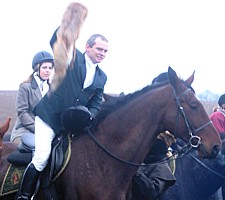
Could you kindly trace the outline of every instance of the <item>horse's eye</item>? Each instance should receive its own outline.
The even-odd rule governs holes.
[[[197,110],[198,107],[196,103],[194,102],[193,101],[190,105],[191,109],[193,110]]]

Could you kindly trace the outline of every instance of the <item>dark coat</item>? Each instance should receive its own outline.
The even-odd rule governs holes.
[[[73,68],[68,68],[66,75],[62,83],[55,92],[49,95],[45,95],[39,103],[35,108],[34,113],[38,116],[52,128],[57,135],[63,128],[61,123],[60,118],[61,113],[71,106],[82,105],[87,107],[93,116],[95,116],[99,109],[102,102],[102,97],[104,89],[105,84],[107,80],[106,74],[97,66],[95,76],[92,84],[88,88],[83,89],[83,85],[85,80],[86,73],[85,56],[80,51],[76,49],[76,57]]]
[[[162,162],[162,161],[165,157],[168,151],[167,147],[163,141],[159,139],[156,139],[156,140],[150,151],[144,161],[144,163],[150,164],[152,165],[146,166],[141,166],[133,177],[132,182],[132,200],[157,200],[164,192],[166,190],[171,186],[175,184],[176,180],[176,179],[171,170],[167,162]]]
[[[132,200],[155,200],[159,198],[163,193],[166,190],[171,186],[175,184],[176,180],[176,179],[172,173],[168,164],[164,162],[165,163],[156,163],[158,164],[151,163],[153,164],[147,167],[145,166],[140,166],[137,172],[133,177],[132,182]]]

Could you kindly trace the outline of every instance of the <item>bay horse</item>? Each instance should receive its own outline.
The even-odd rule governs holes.
[[[0,126],[0,163],[1,161],[1,154],[3,146],[2,142],[3,144],[3,138],[5,134],[8,130],[10,125],[11,119],[12,118],[7,118],[5,122]]]
[[[168,189],[160,200],[198,200],[202,199],[207,200],[223,200],[222,192],[217,190],[222,187],[225,183],[225,133],[221,133],[222,145],[222,150],[221,152],[222,156],[212,159],[202,159],[197,157],[196,151],[192,151],[176,159],[176,172],[175,170],[176,183]]]
[[[8,141],[9,142],[3,142],[3,138],[5,134],[8,130],[10,125],[11,119],[12,118],[7,118],[5,122],[0,126],[0,186],[1,186],[5,175],[6,174],[2,172],[6,172],[8,164],[5,163],[8,163],[7,158],[9,154],[10,153],[17,149],[17,145],[15,145],[15,144]],[[0,197],[1,200],[6,200],[11,199],[13,200],[15,195],[14,193],[13,193],[6,196]]]
[[[194,73],[185,81],[181,80],[173,69],[169,66],[168,73],[169,82],[153,86],[150,85],[145,87],[141,90],[118,98],[116,102],[110,104],[110,101],[103,104],[93,124],[87,132],[74,139],[71,143],[71,154],[70,161],[61,175],[56,179],[55,184],[59,199],[74,200],[85,200],[89,199],[96,200],[121,200],[130,199],[129,195],[127,196],[130,183],[133,176],[149,151],[158,134],[167,130],[174,134],[177,137],[197,148],[199,157],[211,158],[216,157],[221,148],[221,140],[218,133],[212,124],[203,106],[196,97],[191,86],[194,79]]]

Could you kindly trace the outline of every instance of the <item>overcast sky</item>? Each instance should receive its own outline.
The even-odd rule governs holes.
[[[109,41],[109,50],[105,59],[101,64],[102,69],[106,72],[108,79],[104,92],[113,93],[118,93],[122,92],[129,93],[141,89],[151,82],[154,77],[167,70],[169,65],[173,68],[181,78],[186,79],[195,71],[195,78],[193,86],[196,91],[200,92],[206,89],[216,93],[225,93],[225,87],[225,6],[223,0],[190,0],[186,1],[182,0],[123,0],[80,0],[88,9],[88,15],[81,30],[79,38],[77,42],[77,48],[83,52],[86,41],[91,34],[100,33],[106,36]],[[49,41],[55,29],[60,25],[63,14],[67,6],[72,1],[64,0],[13,0],[9,1],[0,1],[0,21],[1,25],[0,50],[1,54],[0,77],[0,90],[17,90],[20,82],[26,79],[32,72],[31,62],[33,57],[36,52],[43,50],[51,51]]]

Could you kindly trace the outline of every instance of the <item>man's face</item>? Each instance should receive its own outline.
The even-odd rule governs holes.
[[[108,50],[108,44],[105,40],[104,42],[99,36],[97,39],[96,37],[95,44],[94,43],[93,47],[90,47],[87,43],[86,48],[86,53],[91,60],[94,64],[100,63],[105,57],[106,54]]]
[[[225,104],[222,104],[222,109],[224,109],[225,111]]]

